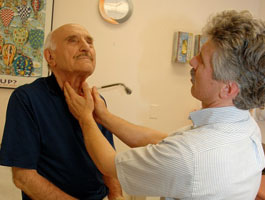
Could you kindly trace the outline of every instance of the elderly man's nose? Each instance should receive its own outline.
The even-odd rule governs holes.
[[[88,51],[91,47],[89,43],[85,40],[82,40],[81,45],[81,50],[87,50]]]

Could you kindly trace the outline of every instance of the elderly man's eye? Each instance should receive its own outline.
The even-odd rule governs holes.
[[[78,42],[78,40],[73,38],[68,40],[70,41],[68,42]]]
[[[93,45],[93,40],[89,39],[88,41],[87,39],[87,43],[91,45]]]
[[[69,37],[68,36],[67,41],[73,43],[78,42],[78,38],[76,37]]]

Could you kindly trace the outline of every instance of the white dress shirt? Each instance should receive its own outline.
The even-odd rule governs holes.
[[[260,130],[255,121],[251,116],[249,111],[242,110],[232,107],[210,108],[204,109],[190,113],[190,118],[193,123],[193,128],[189,130],[175,133],[166,138],[156,145],[148,145],[144,147],[134,148],[127,151],[118,153],[115,160],[118,177],[123,189],[129,194],[136,195],[168,197],[185,200],[253,200],[258,192],[261,178],[261,172],[265,165],[264,154],[261,143],[261,139]]]

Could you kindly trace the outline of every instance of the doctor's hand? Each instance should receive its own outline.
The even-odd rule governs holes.
[[[93,86],[92,90],[92,94],[94,102],[94,118],[98,123],[103,124],[101,123],[105,120],[103,119],[105,116],[106,118],[109,113],[109,110],[108,112],[106,105],[104,101],[100,96],[95,86],[94,88]]]
[[[94,106],[93,98],[91,94],[91,90],[86,82],[83,82],[81,88],[83,92],[81,95],[77,94],[67,81],[66,83],[65,81],[64,88],[64,93],[66,101],[68,105],[70,111],[73,115],[79,122],[85,120],[93,118],[93,114]]]

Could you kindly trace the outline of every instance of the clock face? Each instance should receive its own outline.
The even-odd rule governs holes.
[[[110,17],[117,20],[121,19],[125,17],[129,11],[129,5],[127,0],[105,0],[104,7],[105,13]]]
[[[132,12],[132,5],[131,0],[100,0],[99,3],[99,7],[100,13],[105,20],[113,24],[117,24],[125,22],[131,16]]]

